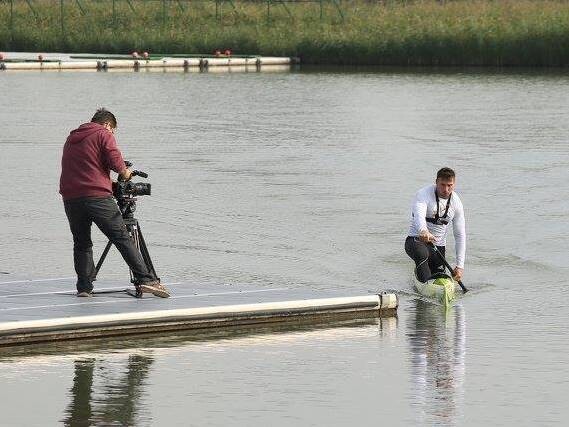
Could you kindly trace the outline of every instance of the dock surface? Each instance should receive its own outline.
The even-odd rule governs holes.
[[[95,296],[87,298],[78,298],[75,294],[75,278],[70,277],[62,278],[26,279],[2,275],[0,279],[0,346],[84,338],[91,338],[155,332],[212,328],[291,321],[312,317],[319,318],[350,314],[354,317],[363,316],[395,316],[398,303],[396,295],[388,294],[349,295],[335,291],[320,291],[297,288],[276,287],[264,288],[247,285],[226,284],[203,286],[182,282],[165,283],[173,296],[165,299],[146,294],[141,298],[135,298],[122,291],[133,285],[107,281],[97,281]]]

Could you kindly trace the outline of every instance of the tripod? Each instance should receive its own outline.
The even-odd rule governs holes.
[[[134,216],[137,198],[131,194],[120,194],[117,198],[117,203],[126,226],[127,230],[134,241],[135,245],[141,254],[145,264],[154,279],[159,280],[151,259],[138,221]],[[135,286],[135,293],[128,289],[117,291],[100,291],[96,293],[113,293],[124,292],[137,298],[142,298],[142,292],[139,282],[138,284],[131,269],[129,268],[130,280]],[[95,280],[98,273],[112,245],[109,240],[96,266],[93,280]]]

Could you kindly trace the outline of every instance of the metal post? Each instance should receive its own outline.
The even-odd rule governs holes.
[[[85,16],[86,12],[85,8],[83,6],[80,1],[81,0],[75,0],[75,2],[77,5],[80,11],[80,14],[83,16]]]
[[[162,13],[163,23],[164,27],[166,25],[167,15],[166,0],[162,0]]]
[[[12,50],[14,48],[13,44],[14,36],[14,27],[13,22],[14,24],[13,13],[13,1],[15,0],[10,0],[10,38],[11,42],[10,46]]]
[[[215,10],[215,14],[216,20],[219,19],[219,0],[216,0],[215,3],[216,8]]]
[[[341,5],[341,0],[332,0],[332,1],[336,7],[337,10],[339,15],[340,15],[342,21],[344,21],[344,13],[342,12]]]
[[[65,34],[64,15],[64,0],[60,0],[60,17],[61,31],[61,35],[63,43],[65,43]]]
[[[324,19],[323,18],[323,1],[321,0],[319,1],[320,5],[320,20]]]

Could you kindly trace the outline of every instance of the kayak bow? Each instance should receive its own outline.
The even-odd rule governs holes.
[[[450,306],[455,298],[456,290],[456,282],[449,276],[443,273],[439,273],[437,276],[424,283],[420,282],[414,276],[414,287],[417,292],[423,296],[434,299],[438,302],[446,306]]]

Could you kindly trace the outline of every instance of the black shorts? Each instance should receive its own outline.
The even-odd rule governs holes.
[[[443,261],[439,255],[434,250],[432,246],[420,241],[418,237],[408,236],[405,242],[405,250],[409,257],[414,260],[416,265],[415,272],[417,279],[423,283],[430,279],[436,273],[444,272],[445,266]],[[445,256],[445,246],[437,246],[437,248],[443,257]]]

